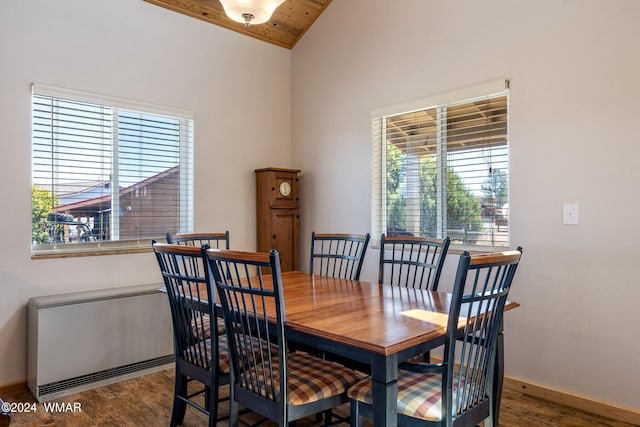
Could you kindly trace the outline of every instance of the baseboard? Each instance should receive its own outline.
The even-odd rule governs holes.
[[[24,381],[17,381],[9,383],[4,384],[0,384],[0,398],[2,398],[14,394],[23,392],[28,391],[27,382],[23,380]]]
[[[628,423],[634,425],[640,425],[640,411],[606,402],[596,400],[583,396],[532,383],[514,378],[505,377],[503,388],[519,392],[537,398],[554,402],[591,413],[614,420]]]
[[[595,400],[584,396],[536,384],[520,379],[504,376],[503,388],[522,393],[522,394],[564,405],[613,420],[625,422],[634,425],[640,426],[640,410],[625,407],[602,401]],[[432,362],[442,362],[441,358],[432,356]]]

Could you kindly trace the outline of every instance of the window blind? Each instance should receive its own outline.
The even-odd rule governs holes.
[[[35,254],[62,251],[91,251],[148,246],[150,239],[162,238],[167,232],[191,231],[193,227],[193,123],[190,113],[177,110],[154,106],[47,87],[34,85],[32,95],[32,249]]]
[[[476,88],[476,94],[472,97],[473,90],[457,91],[372,112],[372,234],[378,238],[382,232],[388,235],[411,235],[443,238],[449,236],[453,243],[464,245],[509,246],[509,200],[508,111],[508,85],[501,81],[502,87],[497,84]]]

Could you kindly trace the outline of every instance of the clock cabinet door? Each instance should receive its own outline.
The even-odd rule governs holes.
[[[272,237],[271,248],[278,250],[280,256],[281,270],[284,272],[298,269],[298,225],[299,219],[297,209],[273,209],[271,215]]]

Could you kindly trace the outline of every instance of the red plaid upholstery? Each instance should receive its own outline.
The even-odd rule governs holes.
[[[218,360],[219,372],[226,373],[230,373],[230,362],[229,353],[226,334],[218,337]],[[200,346],[204,345],[208,361],[212,359],[211,339],[207,339],[187,348],[185,352],[187,360],[197,360],[201,365],[200,356],[202,354]]]
[[[438,421],[442,419],[442,393],[441,374],[437,373],[416,373],[404,370],[400,370],[398,374],[398,413],[411,417],[434,421]],[[372,405],[371,378],[365,378],[349,389],[348,396],[351,399],[360,401]],[[455,415],[456,411],[455,400],[454,398],[453,412]],[[454,395],[457,388],[454,381]]]
[[[302,353],[290,353],[288,360],[288,367],[289,405],[302,405],[344,393],[350,385],[363,377],[359,374],[338,364],[324,360]],[[279,390],[280,379],[278,370],[279,364],[277,360],[272,364],[274,372],[270,373],[265,364],[265,371],[260,372],[259,377],[260,382],[270,381],[272,373],[274,379],[275,387]],[[251,378],[249,382],[255,380]]]
[[[204,314],[201,322],[192,322],[192,328],[193,334],[202,340],[207,339],[211,337],[211,333],[209,325],[209,314]],[[218,335],[222,336],[226,333],[226,329],[224,319],[220,318],[217,318],[217,325]],[[200,331],[199,328],[203,328]]]
[[[218,336],[218,341],[219,345],[218,350],[219,368],[219,372],[226,373],[230,373],[230,360],[228,343],[228,339],[226,334]],[[198,347],[204,343],[206,354],[209,360],[211,360],[211,339],[207,339],[188,348],[187,352],[190,352],[192,356],[186,358],[191,359],[197,359],[199,364],[200,352]],[[264,349],[263,345],[266,345],[261,340],[258,345],[258,339],[253,339],[256,344],[256,348]],[[277,353],[277,347],[272,349],[272,353]]]

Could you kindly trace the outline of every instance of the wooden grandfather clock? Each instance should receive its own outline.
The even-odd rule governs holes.
[[[274,168],[255,169],[256,177],[257,207],[257,252],[268,252],[272,249],[276,249],[280,254],[281,270],[284,272],[298,269],[299,209],[298,175],[301,170]]]

